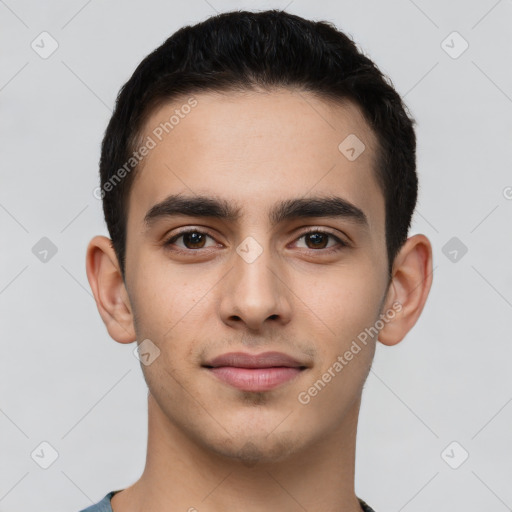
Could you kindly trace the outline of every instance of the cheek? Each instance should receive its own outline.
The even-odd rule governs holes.
[[[304,301],[308,308],[308,315],[319,328],[332,340],[337,342],[328,345],[332,351],[341,349],[367,327],[373,324],[378,317],[381,298],[384,290],[380,283],[381,279],[365,271],[347,267],[346,271],[341,272],[337,275],[331,275],[328,280],[323,280],[321,286],[311,286],[302,289],[302,293],[297,295],[307,298]]]
[[[340,275],[321,286],[321,293],[317,290],[307,303],[311,311],[307,317],[322,330],[316,332],[316,346],[318,350],[317,366],[311,374],[298,399],[301,404],[308,402],[307,409],[312,424],[329,416],[329,428],[335,428],[343,419],[359,394],[367,377],[375,353],[376,337],[372,340],[371,328],[379,317],[379,308],[382,290],[379,280],[368,272],[358,271],[352,267],[349,275]]]
[[[188,320],[189,316],[193,316],[193,310],[200,292],[196,288],[196,283],[190,279],[178,268],[172,268],[155,259],[147,261],[137,269],[131,281],[132,285],[132,303],[137,321],[136,327],[139,332],[147,337],[153,336],[157,339],[164,339]]]
[[[143,368],[149,379],[159,383],[162,379],[169,381],[169,376],[165,372],[176,372],[184,378],[192,368],[196,360],[194,356],[197,350],[196,339],[207,315],[205,308],[209,307],[207,295],[216,279],[203,279],[192,275],[189,269],[182,269],[155,262],[143,266],[131,280],[133,296],[132,306],[134,314],[136,335],[138,340],[148,339],[157,346],[160,351],[158,358],[154,363]]]

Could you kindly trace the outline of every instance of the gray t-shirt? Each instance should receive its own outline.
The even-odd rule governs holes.
[[[120,490],[112,491],[107,494],[100,502],[80,511],[81,512],[112,512],[111,504],[110,500],[115,493],[120,492]],[[363,512],[374,512],[374,510],[362,500],[363,499],[358,498]]]

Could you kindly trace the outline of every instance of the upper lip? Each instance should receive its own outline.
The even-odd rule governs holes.
[[[226,366],[244,368],[258,368],[281,367],[288,367],[305,368],[307,365],[298,361],[292,357],[286,354],[278,352],[266,352],[258,354],[252,354],[240,352],[233,352],[220,355],[210,360],[203,366],[210,367],[217,367]]]

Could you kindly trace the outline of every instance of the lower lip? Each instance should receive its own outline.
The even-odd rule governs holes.
[[[270,390],[296,377],[303,370],[295,367],[281,367],[259,368],[254,369],[234,367],[217,367],[208,369],[221,380],[239,389],[246,391],[265,391]]]

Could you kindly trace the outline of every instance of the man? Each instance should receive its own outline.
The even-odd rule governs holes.
[[[143,60],[121,91],[103,141],[100,165],[102,203],[111,239],[97,235],[87,249],[87,274],[100,314],[112,338],[122,344],[137,341],[141,366],[148,388],[148,441],[146,466],[139,480],[125,489],[110,492],[87,512],[183,511],[372,511],[354,492],[356,430],[363,386],[369,372],[377,341],[389,346],[399,343],[416,323],[428,296],[432,280],[432,249],[425,235],[407,236],[417,197],[414,121],[407,115],[401,99],[375,65],[344,34],[325,22],[312,22],[281,11],[225,13],[180,30]]]

